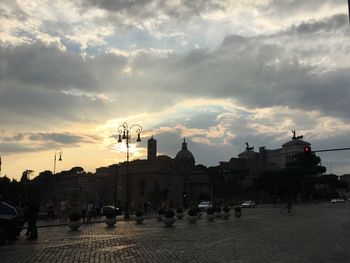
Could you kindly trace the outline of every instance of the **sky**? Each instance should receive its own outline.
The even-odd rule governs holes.
[[[125,143],[117,144],[118,127],[125,123],[142,125],[141,143],[135,144],[136,133],[132,131],[131,159],[146,158],[147,139],[153,135],[158,143],[158,153],[174,157],[180,149],[184,136],[198,164],[212,166],[236,156],[245,149],[245,141],[257,148],[264,146],[269,149],[277,148],[290,139],[294,130],[311,144],[313,150],[350,147],[350,106],[350,28],[347,13],[347,0],[167,0],[16,0],[0,0],[0,155],[2,159],[2,175],[19,179],[24,170],[34,170],[33,176],[44,170],[53,170],[55,149],[62,149],[62,162],[57,162],[56,171],[67,170],[74,166],[81,166],[87,171],[95,172],[95,168],[125,161]],[[350,151],[319,153],[328,171],[341,175],[350,172]]]

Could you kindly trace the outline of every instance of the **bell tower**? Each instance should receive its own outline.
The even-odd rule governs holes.
[[[157,153],[157,141],[153,138],[153,134],[152,136],[148,141],[147,160],[152,160],[156,159]]]

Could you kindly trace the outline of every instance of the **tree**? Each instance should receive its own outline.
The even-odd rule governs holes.
[[[320,157],[319,157],[314,154],[306,155],[304,153],[300,153],[295,155],[295,161],[286,164],[286,168],[284,169],[293,169],[298,168],[298,174],[301,175],[310,175],[321,174],[326,172],[326,168],[323,166],[319,165],[321,161]]]
[[[20,181],[22,183],[29,182],[30,180],[30,178],[29,178],[31,174],[33,174],[34,171],[32,170],[27,170],[23,171]]]
[[[75,166],[77,167],[73,167],[70,169],[70,173],[71,172],[75,174],[85,173],[84,172],[84,168],[83,168],[79,166]]]
[[[317,182],[317,178],[326,171],[325,167],[319,165],[321,161],[320,157],[313,154],[306,156],[302,153],[295,155],[295,161],[287,164],[285,168],[280,170],[274,171],[267,171],[259,178],[258,183],[258,188],[265,191],[270,194],[271,197],[276,196],[274,197],[284,198],[291,195],[295,196],[299,193],[301,193],[303,199],[307,200],[314,190],[315,185]]]

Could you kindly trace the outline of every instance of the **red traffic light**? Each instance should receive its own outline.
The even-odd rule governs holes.
[[[304,154],[306,155],[310,155],[311,153],[311,148],[309,145],[308,147],[304,147]]]

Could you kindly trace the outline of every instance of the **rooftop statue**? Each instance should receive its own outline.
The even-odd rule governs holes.
[[[250,147],[248,142],[244,143],[246,144],[246,150],[250,151],[248,150],[254,150],[254,146]]]
[[[296,135],[296,130],[291,130],[293,134],[292,140],[299,140],[303,139],[303,135],[297,136]]]

